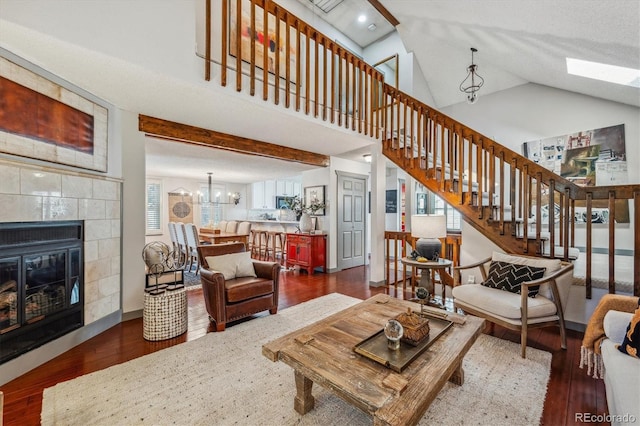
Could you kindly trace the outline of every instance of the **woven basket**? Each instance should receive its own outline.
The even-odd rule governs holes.
[[[187,297],[185,288],[172,291],[168,291],[155,295],[145,292],[144,297],[143,322],[143,338],[151,341],[166,340],[177,336],[183,333],[187,330],[188,322],[188,314]]]
[[[413,346],[416,346],[421,343],[424,339],[428,337],[430,330],[429,322],[428,319],[421,317],[408,308],[407,313],[400,314],[395,319],[401,323],[404,329],[404,333],[401,340]]]

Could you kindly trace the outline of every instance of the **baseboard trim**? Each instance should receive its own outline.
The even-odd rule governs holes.
[[[125,313],[122,316],[122,322],[131,320],[143,317],[143,310],[141,309]]]
[[[382,287],[387,285],[386,282],[386,280],[381,280],[383,281],[369,281],[369,286],[372,287]]]

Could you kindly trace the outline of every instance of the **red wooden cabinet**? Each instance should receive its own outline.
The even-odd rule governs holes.
[[[309,274],[313,274],[315,267],[321,267],[326,274],[326,234],[311,234],[287,233],[287,263],[287,267],[298,266],[302,269],[306,269]]]

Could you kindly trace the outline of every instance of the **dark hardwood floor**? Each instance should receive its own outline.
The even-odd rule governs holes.
[[[159,342],[149,342],[142,338],[142,318],[121,323],[1,387],[5,395],[4,416],[4,425],[39,425],[43,390],[58,383],[117,364],[187,341],[196,339],[212,331],[205,311],[202,290],[189,290],[189,323],[187,332],[176,338]],[[578,424],[575,413],[606,414],[607,410],[603,381],[587,377],[585,370],[579,369],[580,349],[582,333],[568,331],[568,347],[566,351],[560,349],[560,337],[556,328],[534,330],[529,333],[529,346],[548,351],[553,354],[551,375],[547,391],[541,423],[545,425],[567,425]],[[392,288],[369,288],[368,268],[359,267],[331,274],[316,273],[310,276],[305,273],[293,272],[283,272],[280,288],[279,310],[329,293],[336,292],[358,298],[365,299],[375,294],[388,291],[392,296],[402,298],[412,296]],[[519,334],[497,326],[489,334],[519,343]]]

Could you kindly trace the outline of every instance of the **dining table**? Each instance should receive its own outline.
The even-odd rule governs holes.
[[[212,244],[217,244],[233,242],[243,242],[247,248],[248,247],[249,241],[249,234],[228,233],[222,232],[218,233],[214,233],[200,232],[199,235],[201,241],[208,242]]]

